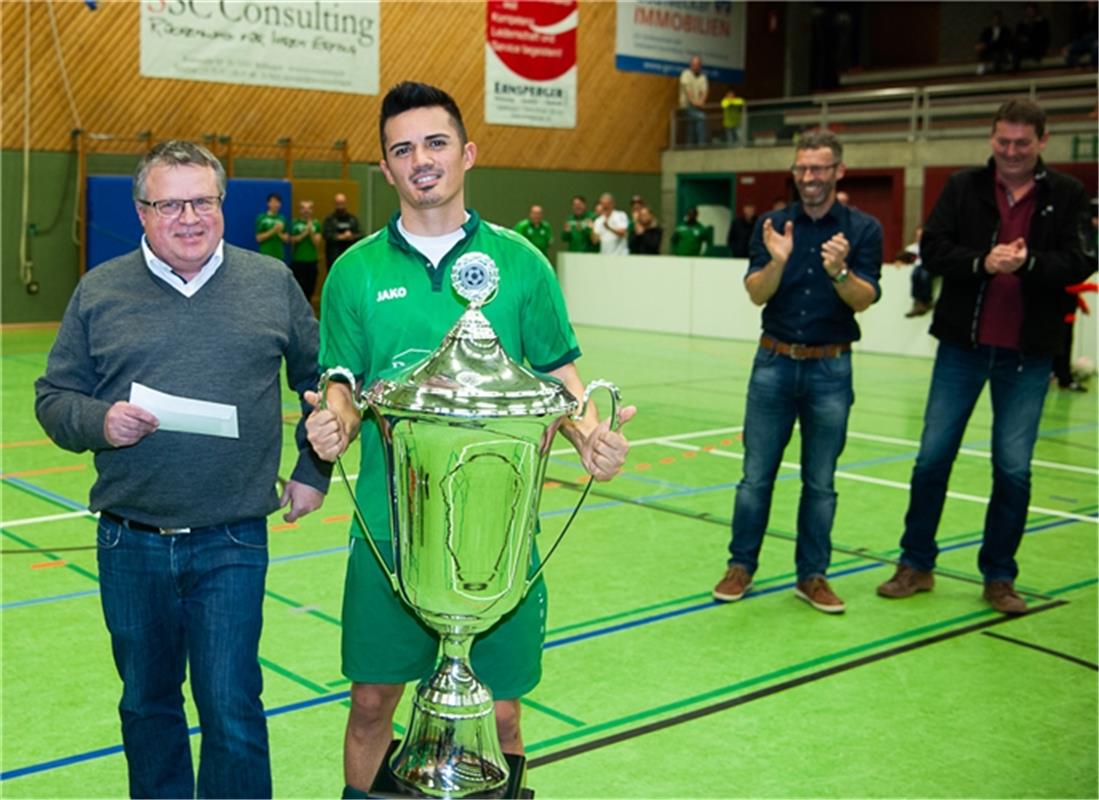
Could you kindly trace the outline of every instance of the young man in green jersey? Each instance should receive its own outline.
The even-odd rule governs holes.
[[[697,256],[702,254],[704,245],[708,253],[709,248],[713,245],[713,227],[704,225],[698,221],[697,207],[691,207],[687,210],[684,220],[674,229],[671,239],[671,249],[673,254],[679,256]]]
[[[321,224],[314,216],[314,203],[310,200],[304,200],[299,203],[299,216],[292,221],[289,237],[291,247],[291,268],[307,300],[311,300],[315,289],[318,272],[318,248],[323,240]]]
[[[569,252],[596,252],[599,246],[592,241],[592,230],[596,215],[587,209],[586,199],[581,195],[575,195],[571,201],[572,214],[565,222],[563,228],[563,239]]]
[[[465,308],[450,288],[450,271],[457,258],[467,252],[484,252],[495,261],[501,275],[497,296],[483,310],[510,356],[559,378],[576,397],[584,392],[574,362],[581,354],[567,314],[561,290],[545,257],[518,233],[484,221],[464,204],[464,176],[474,164],[478,148],[468,140],[459,109],[450,95],[432,86],[407,82],[395,86],[383,100],[380,125],[382,151],[381,170],[398,195],[400,208],[385,227],[352,247],[335,263],[322,293],[322,366],[346,366],[366,384],[433,351]],[[356,495],[369,531],[353,526],[344,600],[342,635],[343,673],[352,680],[350,712],[345,741],[345,797],[361,797],[371,786],[392,736],[392,717],[406,683],[432,672],[438,641],[393,592],[370,550],[356,539],[373,535],[383,553],[389,553],[389,522],[384,455],[375,421],[362,421],[346,386],[333,382],[327,391],[328,410],[314,411],[308,419],[309,440],[320,457],[334,461],[361,432],[361,461]],[[519,606],[473,645],[473,668],[494,693],[498,734],[504,752],[522,754],[518,700],[540,681],[546,595],[540,580]],[[566,423],[561,431],[575,445],[585,469],[597,480],[608,480],[620,470],[628,450],[628,441],[592,412],[579,424]],[[628,406],[618,415],[624,423],[636,410]]]
[[[285,262],[284,244],[288,239],[286,219],[280,214],[281,206],[281,199],[277,193],[270,193],[267,198],[267,208],[265,212],[257,216],[255,224],[256,241],[259,246],[259,252]]]

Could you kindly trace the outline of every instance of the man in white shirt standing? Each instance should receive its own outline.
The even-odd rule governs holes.
[[[608,192],[601,195],[599,203],[600,213],[596,218],[593,225],[593,241],[599,243],[599,253],[606,255],[628,255],[627,235],[630,222],[626,212],[615,209],[615,197]]]
[[[706,142],[706,119],[704,107],[708,96],[708,79],[702,71],[702,61],[698,55],[691,57],[688,68],[683,70],[679,79],[679,94],[678,105],[685,124],[685,139],[687,145],[700,145]]]

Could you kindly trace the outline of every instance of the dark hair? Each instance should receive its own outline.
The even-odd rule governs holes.
[[[585,204],[586,205],[587,204],[587,200],[586,199],[583,195],[578,194],[573,196],[572,200],[578,200]]]
[[[796,151],[811,150],[828,148],[832,151],[834,160],[838,163],[843,161],[843,147],[834,133],[826,129],[818,129],[801,134],[796,145]]]
[[[1023,98],[1017,98],[1003,103],[997,111],[992,122],[992,130],[995,131],[996,124],[1001,121],[1018,124],[1032,125],[1038,138],[1040,138],[1045,134],[1046,113],[1035,101]]]
[[[410,110],[426,107],[441,107],[447,112],[459,135],[460,143],[466,145],[468,138],[460,110],[452,97],[441,89],[424,83],[404,81],[391,88],[382,102],[379,126],[380,139],[384,156],[386,146],[385,129],[386,122],[393,117]]]
[[[268,195],[266,199],[269,203],[273,198],[279,200],[281,206],[282,198],[277,192],[273,192]]]
[[[183,140],[167,140],[156,145],[140,160],[136,169],[133,186],[133,200],[145,200],[145,185],[149,171],[156,166],[192,166],[208,167],[214,170],[220,196],[226,195],[226,174],[219,160],[206,148],[195,143]]]

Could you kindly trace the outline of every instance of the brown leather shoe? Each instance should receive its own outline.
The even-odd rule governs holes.
[[[1028,612],[1027,605],[1014,589],[1013,582],[1005,580],[994,580],[985,585],[983,596],[986,601],[998,612],[1011,615],[1022,615]]]
[[[723,578],[715,587],[712,594],[715,600],[722,602],[733,602],[742,598],[752,587],[752,577],[743,566],[734,564],[728,568]]]
[[[919,592],[930,591],[934,585],[934,577],[932,573],[919,571],[904,564],[900,564],[891,578],[877,587],[877,594],[882,597],[898,599],[908,597]]]
[[[807,602],[814,608],[825,613],[836,614],[845,612],[845,604],[831,589],[825,577],[817,576],[804,581],[799,581],[796,586],[795,593],[797,597]]]

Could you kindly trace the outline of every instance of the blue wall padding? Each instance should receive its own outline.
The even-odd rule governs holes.
[[[143,233],[132,199],[132,176],[90,176],[87,180],[87,266],[91,268],[110,259],[136,249]],[[289,221],[291,217],[291,183],[287,180],[229,178],[224,206],[225,241],[246,249],[258,250],[255,238],[255,218],[265,211],[267,195],[277,193],[282,201],[282,215]]]

